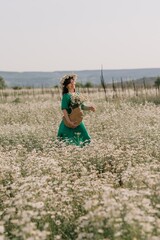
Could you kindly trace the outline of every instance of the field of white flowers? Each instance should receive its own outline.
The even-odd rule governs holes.
[[[92,139],[91,144],[82,148],[58,143],[56,139],[57,130],[62,117],[60,107],[60,94],[45,94],[22,96],[17,98],[8,96],[6,101],[0,101],[0,233],[0,240],[12,239],[17,240],[73,240],[160,240],[160,234],[160,106],[151,102],[132,101],[128,98],[110,99],[106,102],[103,95],[86,93],[89,101],[96,106],[96,113],[85,113],[84,121]]]

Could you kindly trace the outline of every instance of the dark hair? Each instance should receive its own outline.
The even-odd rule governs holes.
[[[67,85],[71,83],[71,81],[73,78],[74,77],[70,77],[66,79],[65,80],[63,84],[62,95],[65,95],[63,94],[68,93]]]

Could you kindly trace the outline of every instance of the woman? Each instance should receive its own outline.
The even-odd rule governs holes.
[[[83,122],[82,122],[77,126],[76,122],[71,121],[69,117],[70,112],[71,114],[72,108],[72,97],[75,93],[75,85],[77,77],[77,75],[75,74],[68,74],[70,75],[66,75],[61,79],[62,91],[62,96],[61,109],[63,113],[63,115],[66,121],[70,127],[67,127],[64,122],[64,120],[61,121],[59,128],[57,137],[59,139],[78,146],[83,146],[87,143],[89,143],[91,138],[90,137],[87,131]],[[86,106],[83,104],[79,104],[83,111],[84,110],[89,110],[94,112],[95,110],[96,109],[92,106]]]

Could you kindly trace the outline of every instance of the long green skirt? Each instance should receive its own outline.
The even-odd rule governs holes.
[[[90,143],[90,141],[91,137],[89,135],[83,122],[81,122],[79,126],[73,129],[71,128],[69,128],[64,124],[63,119],[60,124],[57,136],[58,139],[66,142],[67,143],[79,146],[84,146],[86,144]]]

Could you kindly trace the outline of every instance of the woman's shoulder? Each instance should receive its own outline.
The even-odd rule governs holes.
[[[63,96],[64,98],[68,98],[72,95],[69,93],[64,93]]]
[[[69,100],[71,97],[70,93],[65,93],[64,95],[63,93],[62,100]]]

